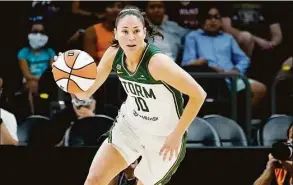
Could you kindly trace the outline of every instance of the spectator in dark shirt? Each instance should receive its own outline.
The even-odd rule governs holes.
[[[264,4],[263,2],[249,2],[245,3],[241,2],[232,2],[230,8],[225,4],[227,8],[225,8],[226,15],[223,16],[223,30],[228,33],[232,34],[237,40],[240,45],[250,58],[252,62],[248,72],[248,76],[263,82],[269,89],[275,76],[285,58],[282,54],[283,52],[281,45],[283,34],[279,22],[280,17],[276,11],[276,7],[272,3],[268,4]],[[266,71],[266,76],[261,72],[265,69]]]
[[[254,2],[248,3],[239,2],[235,3],[232,3],[230,8],[225,9],[226,14],[223,17],[223,29],[234,36],[248,55],[251,56],[255,45],[265,50],[271,50],[282,42],[282,33],[277,16],[274,11],[272,7],[266,6],[260,2]]]
[[[167,8],[166,7],[168,19],[176,22],[181,26],[187,29],[193,30],[199,28],[199,21],[198,17],[201,9],[200,8],[199,2],[191,1],[176,1],[172,2],[168,2],[168,4],[166,4]]]

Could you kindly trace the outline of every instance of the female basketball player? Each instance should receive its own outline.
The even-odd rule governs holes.
[[[111,179],[141,156],[141,160],[135,170],[135,175],[139,180],[139,184],[150,185],[167,183],[183,159],[185,154],[185,150],[186,132],[190,124],[197,114],[204,101],[206,94],[203,89],[199,86],[191,76],[175,64],[175,62],[152,45],[148,44],[146,38],[151,38],[162,35],[152,27],[137,8],[132,6],[126,6],[119,14],[116,20],[115,29],[115,39],[112,46],[105,52],[97,68],[98,74],[95,83],[87,92],[75,95],[80,99],[88,98],[102,85],[109,75],[112,69],[116,72],[128,96],[126,101],[122,105],[114,125],[110,132],[108,137],[98,151],[93,161],[85,183],[87,185],[107,185]],[[183,112],[183,100],[181,92],[189,96],[189,100]]]

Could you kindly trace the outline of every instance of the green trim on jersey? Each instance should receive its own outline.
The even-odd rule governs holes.
[[[132,73],[128,71],[125,65],[125,56],[124,51],[120,47],[119,50],[118,50],[113,63],[112,68],[115,71],[119,78],[140,83],[149,84],[161,84],[161,82],[154,79],[151,75],[148,69],[148,65],[150,60],[152,56],[158,53],[164,53],[154,46],[148,43],[143,54],[137,66],[136,70]]]
[[[183,107],[184,101],[182,95],[183,94],[171,86],[167,84],[164,82],[162,82],[167,89],[172,93],[175,106],[176,106],[176,110],[178,118],[180,118],[183,112]]]
[[[111,145],[112,141],[112,131],[115,125],[114,123],[108,132],[108,143],[110,143]]]
[[[183,138],[182,137],[182,142],[179,154],[176,160],[169,170],[162,179],[158,181],[158,182],[154,184],[157,185],[164,185],[168,183],[171,179],[172,175],[176,172],[180,164],[183,160],[185,156],[186,152],[187,133],[188,132],[185,132]]]
[[[119,50],[118,50],[113,63],[112,68],[115,71],[119,78],[139,83],[146,84],[161,84],[165,86],[172,94],[175,105],[178,117],[179,119],[182,114],[184,101],[181,92],[180,92],[176,89],[162,81],[155,80],[150,73],[148,69],[149,62],[153,55],[157,54],[158,53],[164,53],[159,49],[151,44],[147,44],[147,45],[139,62],[135,71],[132,73],[128,71],[125,65],[125,59],[124,61],[125,56],[124,52],[121,47]]]

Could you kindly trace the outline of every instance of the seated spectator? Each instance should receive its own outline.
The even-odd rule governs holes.
[[[199,2],[191,1],[175,1],[173,2],[168,2],[167,6],[167,13],[168,19],[176,22],[181,26],[187,29],[194,30],[194,29],[198,29],[200,25],[199,22],[198,18],[201,8],[199,4],[201,4]]]
[[[121,2],[116,2],[112,1],[114,2],[107,2],[104,9],[105,13],[105,18],[103,22],[95,24],[86,29],[84,33],[84,39],[83,50],[90,54],[95,60],[97,64],[98,64],[103,55],[107,49],[107,48],[111,46],[111,41],[113,40],[114,36],[115,21],[119,13],[122,9],[123,7],[123,3]]]
[[[114,36],[113,32],[115,25],[115,20],[118,14],[122,9],[124,3],[116,1],[103,2],[103,3],[99,5],[99,2],[95,2],[89,3],[91,2],[74,1],[72,5],[72,11],[75,15],[73,18],[74,22],[71,22],[74,26],[74,34],[70,38],[67,43],[70,47],[71,46],[79,48],[85,47],[89,49],[88,53],[94,54],[94,51],[99,50],[104,50],[110,46],[108,40]],[[77,24],[81,25],[74,25]],[[103,49],[99,48],[102,47]],[[100,36],[103,35],[103,37]]]
[[[274,113],[278,114],[282,114],[293,115],[293,111],[292,107],[293,103],[293,88],[292,84],[293,80],[293,57],[288,57],[282,65],[281,68],[277,74],[275,78],[276,83],[274,87],[272,87],[275,91],[275,103],[274,105],[276,108]]]
[[[46,45],[49,39],[49,35],[46,35],[44,24],[41,21],[32,23],[30,32],[28,34],[28,39],[29,45],[21,49],[18,54],[19,65],[24,77],[25,86],[28,91],[28,97],[32,114],[36,113],[35,112],[34,107],[34,100],[37,94],[38,90],[38,82],[40,77],[48,67],[52,64],[55,54],[54,50]]]
[[[95,106],[96,101],[92,98],[91,98],[87,100],[81,101],[77,99],[71,95],[71,103],[63,109],[52,116],[51,119],[53,126],[54,134],[53,143],[57,143],[57,142],[61,141],[65,133],[65,132],[70,126],[72,124],[78,119],[95,115]]]
[[[280,26],[278,22],[277,16],[271,11],[270,7],[264,5],[264,3],[258,2],[242,3],[244,2],[236,2],[231,4],[231,6],[225,9],[226,14],[223,17],[223,30],[233,35],[242,47],[245,52],[251,57],[255,44],[265,50],[269,50],[274,48],[282,42],[282,34]]]
[[[73,15],[72,20],[74,20],[75,21],[71,23],[76,24],[74,25],[75,29],[85,29],[95,23],[98,22],[102,21],[106,16],[104,13],[103,8],[104,10],[104,3],[106,3],[107,2],[83,1],[75,0],[72,2],[71,11]]]
[[[166,20],[164,19],[165,11],[165,5],[163,1],[148,1],[145,8],[147,17],[153,25],[157,27],[159,31],[163,34],[164,38],[163,40],[157,37],[154,41],[150,40],[150,42],[159,48],[175,61],[177,61],[178,57],[182,48],[182,39],[187,32],[188,30],[180,26],[175,22]]]
[[[30,12],[28,14],[30,22],[31,21],[44,21],[45,19],[46,25],[46,32],[49,33],[50,37],[50,45],[52,45],[54,49],[59,51],[64,49],[65,44],[67,39],[70,34],[72,34],[71,30],[69,29],[72,24],[70,21],[70,15],[71,10],[69,10],[69,6],[71,5],[71,2],[61,1],[32,1],[31,3],[31,7],[26,11]],[[64,23],[66,23],[67,24],[66,29],[55,29],[58,28],[63,27]]]
[[[16,145],[18,144],[17,129],[17,122],[15,116],[11,113],[4,109],[0,108],[0,145]],[[3,85],[3,81],[1,77],[0,79],[0,97],[1,97],[3,89],[2,87]]]
[[[109,1],[104,3],[104,7],[105,17],[104,21],[96,24],[86,29],[84,35],[83,50],[91,55],[95,60],[97,64],[98,64],[108,47],[110,47],[111,43],[114,38],[114,34],[115,22],[117,17],[119,13],[122,9],[124,5],[122,2]],[[120,104],[117,94],[117,91],[113,90],[114,91],[108,91],[106,96],[105,93],[105,89],[107,89],[108,85],[112,87],[116,87],[119,85],[117,79],[113,80],[107,80],[107,83],[102,85],[95,93],[95,97],[98,97],[99,101],[97,103],[100,108],[107,102],[111,102],[111,104]]]
[[[283,36],[280,24],[280,13],[276,11],[276,7],[272,4],[260,2],[234,2],[228,5],[232,7],[225,5],[225,15],[223,15],[223,29],[224,31],[233,35],[247,55],[251,58],[252,63],[247,73],[248,76],[264,83],[269,89],[276,74],[285,58],[283,56],[283,49],[281,45]],[[265,65],[266,75],[262,73]]]
[[[254,185],[292,185],[293,183],[293,164],[292,159],[290,160],[283,161],[275,159],[270,153],[266,168],[259,178],[254,182]],[[293,142],[293,123],[289,128],[287,134],[288,132],[287,138],[288,138],[287,142]]]
[[[244,75],[249,65],[249,59],[241,49],[235,40],[232,36],[221,31],[221,17],[218,8],[210,8],[206,14],[205,11],[202,15],[204,20],[203,22],[203,28],[196,31],[193,31],[188,34],[185,39],[185,44],[183,56],[182,66],[199,66],[208,65],[212,69],[217,72],[225,73],[240,74]],[[266,87],[261,83],[251,79],[249,79],[253,95],[252,104],[255,105],[263,98],[266,92]],[[239,91],[243,89],[244,85],[242,80],[238,80],[237,85],[237,90]]]

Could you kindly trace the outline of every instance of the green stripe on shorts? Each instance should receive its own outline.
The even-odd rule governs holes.
[[[180,164],[183,160],[185,156],[186,150],[187,133],[186,131],[182,139],[182,143],[181,147],[180,152],[176,161],[175,162],[169,170],[162,179],[158,181],[158,182],[154,184],[157,185],[162,185],[167,184],[170,180],[172,176],[176,171],[178,168]]]
[[[115,125],[114,123],[108,132],[108,143],[112,143],[112,129],[113,129]]]

